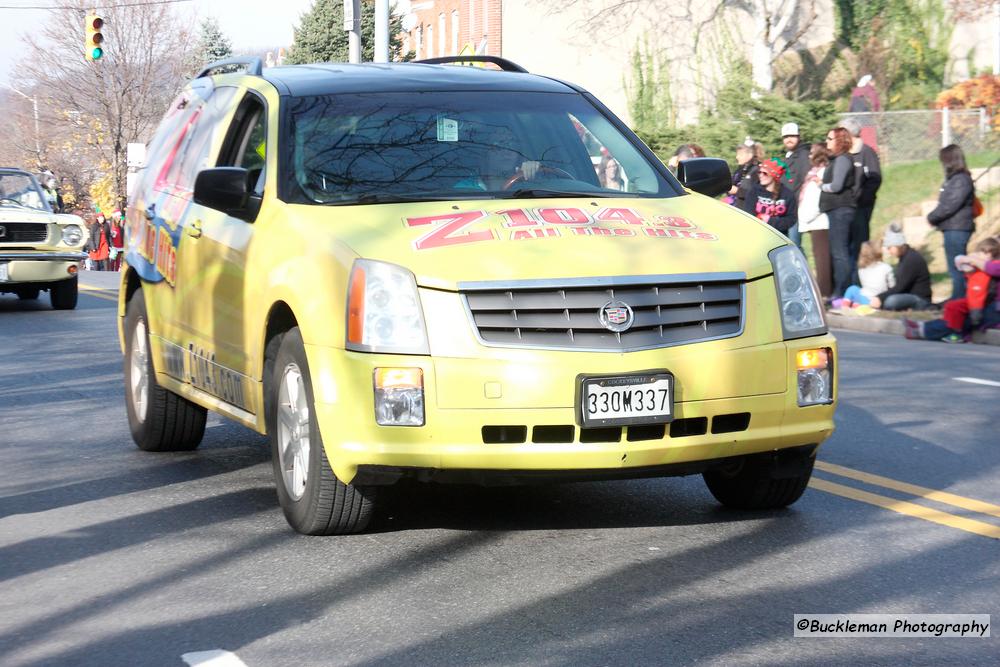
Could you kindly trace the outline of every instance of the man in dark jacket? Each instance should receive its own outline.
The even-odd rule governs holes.
[[[784,124],[781,129],[783,144],[786,150],[784,161],[787,167],[782,183],[788,186],[797,199],[799,193],[811,166],[809,156],[810,150],[808,145],[801,143],[800,133],[798,123],[790,122]],[[787,232],[789,237],[797,246],[801,247],[801,235],[798,230],[797,221]]]
[[[870,304],[873,308],[881,308],[885,310],[917,310],[926,309],[931,303],[930,275],[926,261],[921,254],[907,245],[905,237],[898,227],[891,225],[884,235],[883,246],[899,261],[894,269],[895,286],[871,299]]]
[[[852,117],[844,121],[844,126],[852,134],[852,146],[850,155],[855,167],[855,190],[857,194],[857,206],[851,228],[849,247],[852,264],[852,284],[861,284],[857,272],[857,262],[862,244],[870,239],[870,222],[875,205],[877,192],[880,187],[882,179],[878,154],[861,139],[861,124]]]

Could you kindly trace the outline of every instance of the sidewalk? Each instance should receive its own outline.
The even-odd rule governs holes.
[[[875,316],[855,316],[847,315],[834,311],[828,311],[826,315],[829,328],[895,335],[902,338],[905,326],[902,319],[894,319]],[[973,343],[1000,346],[1000,329],[991,329],[984,332],[976,332],[973,337]]]

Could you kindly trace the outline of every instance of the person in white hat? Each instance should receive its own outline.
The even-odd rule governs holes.
[[[798,124],[794,122],[788,122],[781,127],[782,142],[786,150],[784,162],[787,166],[782,182],[790,188],[797,199],[807,175],[811,168],[809,155],[810,146],[801,142]],[[787,233],[791,241],[801,248],[801,234],[796,223]]]
[[[898,261],[894,271],[895,286],[870,299],[870,305],[874,308],[881,308],[885,310],[924,310],[931,304],[931,288],[929,271],[926,261],[918,251],[912,249],[906,242],[905,236],[898,225],[890,225],[883,236],[883,246]]]

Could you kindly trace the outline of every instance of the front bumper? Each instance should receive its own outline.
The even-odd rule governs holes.
[[[60,251],[56,252],[0,252],[0,264],[6,264],[7,281],[0,281],[0,289],[10,287],[14,284],[33,283],[48,283],[71,278],[78,274],[79,264],[87,258],[86,253],[71,251]]]
[[[661,431],[648,427],[583,431],[576,423],[572,386],[566,386],[565,375],[554,380],[551,387],[539,387],[536,375],[529,392],[538,395],[540,390],[555,397],[547,406],[483,407],[488,401],[469,403],[475,407],[440,407],[449,385],[469,382],[470,375],[482,387],[483,360],[363,354],[307,345],[317,417],[327,455],[336,476],[344,482],[387,483],[414,470],[422,477],[447,479],[434,471],[489,471],[517,476],[576,471],[581,478],[642,476],[652,474],[685,474],[705,469],[704,462],[724,463],[727,458],[820,444],[832,433],[837,387],[835,358],[833,404],[802,407],[797,406],[795,356],[800,349],[831,347],[836,358],[836,341],[829,334],[784,343],[759,346],[759,356],[769,359],[770,373],[784,374],[779,391],[699,399],[705,377],[697,376],[684,357],[698,356],[692,346],[639,354],[657,356],[657,365],[630,355],[615,355],[622,372],[662,365],[675,373],[677,387],[674,422]],[[375,425],[372,377],[374,368],[388,366],[422,367],[424,378],[426,425],[422,427],[383,427]],[[732,388],[732,377],[761,369],[741,366],[711,369],[711,374]],[[594,363],[595,357],[575,358],[575,363]],[[745,427],[727,431],[745,416]],[[551,433],[561,434],[554,443]]]

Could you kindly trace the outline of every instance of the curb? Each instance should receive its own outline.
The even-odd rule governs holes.
[[[906,327],[901,319],[890,319],[875,317],[847,316],[834,312],[827,312],[826,316],[829,328],[902,336]],[[984,332],[974,332],[972,343],[1000,346],[1000,329],[991,329]]]

